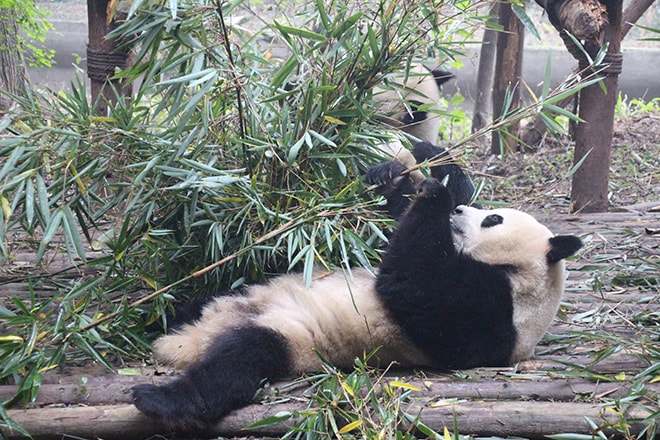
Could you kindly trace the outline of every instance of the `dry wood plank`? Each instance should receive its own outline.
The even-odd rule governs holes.
[[[407,413],[415,415],[420,414],[421,420],[427,425],[442,432],[443,427],[453,428],[453,421],[455,416],[460,433],[484,436],[520,436],[528,438],[540,438],[548,434],[565,432],[591,434],[591,429],[585,421],[585,416],[602,427],[606,434],[614,433],[608,427],[620,421],[618,415],[596,404],[580,403],[490,401],[492,402],[463,402],[442,404],[438,401],[430,405],[414,402],[406,408]],[[46,408],[27,410],[9,410],[8,415],[29,431],[36,440],[60,439],[63,435],[75,437],[114,439],[134,438],[162,434],[170,434],[166,429],[143,416],[131,405],[112,405],[91,407]],[[306,409],[304,404],[280,403],[269,405],[250,405],[231,413],[222,419],[209,434],[225,436],[282,436],[291,426],[293,421],[249,431],[243,430],[246,426],[283,411],[300,411]],[[646,414],[632,407],[626,415],[629,421],[646,417]],[[630,432],[634,435],[644,428],[642,423],[630,422]],[[17,433],[5,432],[7,439],[21,438]]]

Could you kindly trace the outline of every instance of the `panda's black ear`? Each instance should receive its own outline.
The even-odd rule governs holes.
[[[441,70],[437,70],[435,69],[431,71],[431,72],[435,80],[438,87],[439,88],[446,82],[453,78],[454,78],[454,74],[450,72]]]
[[[555,263],[572,255],[582,247],[582,242],[579,237],[571,235],[562,235],[551,237],[549,240],[551,246],[546,256],[547,262],[551,264]]]

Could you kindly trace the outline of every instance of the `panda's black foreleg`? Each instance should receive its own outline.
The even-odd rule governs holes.
[[[179,377],[170,383],[160,386],[145,384],[133,387],[133,397],[135,406],[146,415],[158,420],[173,430],[187,432],[199,432],[206,429],[228,412],[250,403],[264,378],[274,380],[283,377],[290,373],[290,358],[288,346],[283,336],[273,330],[256,326],[249,326],[235,329],[221,336],[210,346],[202,360],[194,364]]]
[[[399,221],[399,226],[389,241],[387,251],[383,256],[377,279],[377,289],[380,296],[387,302],[393,298],[397,301],[407,301],[414,298],[410,284],[428,283],[436,278],[438,267],[455,258],[456,252],[451,235],[450,214],[454,206],[451,194],[437,179],[430,178],[419,182],[417,186],[417,196],[405,214]],[[425,304],[424,300],[418,304]]]
[[[415,192],[415,188],[414,184],[409,176],[403,173],[406,167],[399,162],[394,161],[380,164],[369,169],[366,175],[365,182],[370,185],[378,185],[376,189],[376,194],[384,196],[387,201],[387,208],[389,216],[394,219],[398,219],[404,213],[410,202],[410,198]]]
[[[454,200],[455,206],[469,204],[475,192],[474,184],[469,176],[458,164],[452,162],[448,162],[430,168],[431,176],[441,181],[447,178],[446,185]],[[413,154],[417,162],[420,163],[433,158],[437,158],[450,157],[446,149],[431,144],[427,142],[419,142],[415,144]]]

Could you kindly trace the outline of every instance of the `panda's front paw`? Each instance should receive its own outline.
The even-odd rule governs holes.
[[[365,181],[368,185],[389,186],[398,186],[406,177],[401,174],[405,171],[406,167],[399,162],[393,161],[391,162],[387,162],[371,167],[366,174]]]
[[[434,178],[430,178],[422,181],[417,184],[416,193],[418,199],[428,199],[443,206],[447,206],[450,210],[453,206],[453,200],[450,192],[440,181]]]
[[[158,421],[170,429],[183,432],[192,432],[203,429],[208,426],[210,422],[202,408],[193,393],[186,392],[191,390],[180,389],[176,381],[167,385],[159,386],[148,384],[137,385],[132,388],[133,402],[139,411],[149,417]]]

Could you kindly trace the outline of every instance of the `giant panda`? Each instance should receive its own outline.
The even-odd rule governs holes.
[[[389,200],[388,211],[392,217],[398,218],[407,204],[410,194],[414,193],[414,184],[424,179],[423,173],[415,166],[426,160],[445,158],[447,162],[431,168],[431,176],[440,180],[447,179],[447,185],[457,205],[471,203],[475,190],[474,184],[466,172],[453,161],[448,151],[437,145],[440,125],[440,121],[437,113],[440,109],[441,85],[453,77],[452,73],[440,70],[430,70],[420,63],[412,63],[407,73],[397,72],[385,80],[383,85],[373,88],[373,96],[379,107],[379,118],[389,126],[404,131],[413,137],[411,152],[397,137],[391,137],[388,141],[376,146],[376,150],[391,162],[369,170],[366,182],[377,184],[383,179],[378,174],[391,174],[402,177],[397,180],[401,197],[397,200]]]
[[[279,276],[266,284],[249,286],[242,294],[214,298],[204,307],[200,317],[154,342],[155,356],[163,362],[185,370],[166,385],[141,384],[132,388],[134,403],[141,412],[175,430],[205,430],[229,411],[249,404],[263,379],[276,380],[321,369],[321,356],[341,368],[350,369],[355,358],[378,348],[375,361],[384,366],[393,361],[404,367],[430,367],[446,369],[462,369],[481,366],[506,366],[531,356],[535,346],[556,313],[564,285],[564,259],[582,247],[577,236],[555,236],[531,216],[512,209],[481,210],[461,205],[455,208],[450,192],[437,179],[429,178],[417,184],[416,197],[399,220],[399,226],[391,238],[375,275],[365,269],[317,274],[309,287],[298,273]]]
[[[419,163],[429,160],[441,159],[440,163],[430,167],[431,176],[439,181],[444,182],[451,195],[455,205],[467,205],[472,202],[476,191],[472,180],[462,167],[458,165],[444,148],[435,146],[428,142],[419,142],[414,145],[414,151],[404,150],[411,155],[411,159],[404,155],[395,156],[394,160],[371,167],[366,173],[365,182],[374,187],[376,194],[384,196],[387,201],[386,208],[391,218],[398,219],[404,213],[410,202],[411,197],[415,192],[415,183],[422,180],[420,171],[405,173],[408,169]]]
[[[397,72],[384,79],[384,84],[373,89],[372,95],[378,106],[379,118],[388,125],[401,130],[414,137],[416,141],[424,141],[437,146],[440,126],[439,116],[441,95],[440,90],[441,86],[453,77],[452,73],[440,70],[431,70],[420,63],[412,63],[406,72]]]

